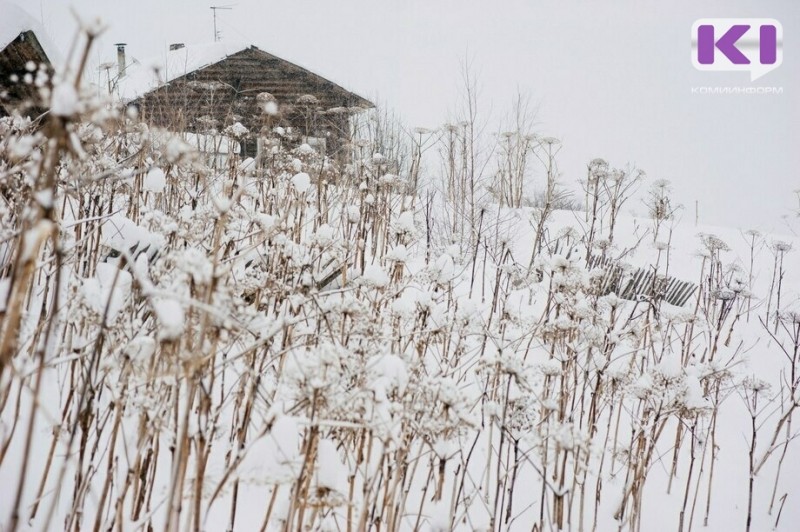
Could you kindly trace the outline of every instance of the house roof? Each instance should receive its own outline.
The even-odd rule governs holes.
[[[286,67],[310,77],[316,82],[330,87],[334,90],[348,95],[362,107],[375,107],[372,102],[305,68],[261,50],[255,46],[240,42],[219,41],[214,43],[187,45],[176,50],[170,50],[160,57],[142,61],[133,61],[126,69],[125,76],[118,81],[118,95],[122,101],[133,101],[156,89],[184,76],[220,62],[229,57],[249,49],[256,51],[267,60],[279,61]]]
[[[22,81],[42,64],[51,67],[58,53],[39,24],[23,10],[16,6],[5,2],[0,2],[0,12],[4,14],[0,20],[0,116],[5,116],[16,110],[33,117],[41,115],[47,109],[42,101],[37,85]]]
[[[218,62],[248,47],[243,43],[220,42],[187,46],[176,50],[171,50],[160,56],[139,61],[134,58],[126,68],[125,75],[118,82],[118,94],[121,100],[128,101],[138,98],[159,87],[187,74]]]
[[[23,9],[16,5],[0,0],[0,11],[3,15],[0,18],[0,50],[4,50],[7,46],[16,40],[21,34],[29,32],[35,36],[38,44],[46,56],[52,64],[60,64],[61,58],[57,48],[50,40],[46,32],[39,22]]]

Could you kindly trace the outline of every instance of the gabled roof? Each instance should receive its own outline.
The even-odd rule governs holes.
[[[18,6],[4,1],[0,1],[0,36],[0,50],[4,50],[7,46],[15,41],[22,34],[27,34],[35,36],[37,45],[52,64],[58,64],[61,58],[56,47],[50,40],[43,27],[28,13]]]
[[[138,98],[151,91],[180,77],[216,63],[246,48],[246,44],[222,42],[186,46],[177,50],[170,50],[162,56],[147,59],[142,61],[134,60],[127,67],[124,75],[118,82],[118,95],[124,101],[128,101]]]
[[[0,2],[0,64],[0,116],[10,115],[13,109],[33,117],[41,115],[46,109],[42,102],[38,88],[35,84],[24,81],[25,77],[33,75],[42,63],[49,69],[56,54],[55,48],[50,42],[41,26],[29,15],[17,6],[4,2]]]
[[[316,83],[324,85],[341,94],[345,94],[362,107],[375,107],[372,102],[309,70],[245,43],[220,41],[206,44],[190,45],[166,52],[162,57],[144,61],[137,61],[127,66],[125,74],[118,82],[118,95],[122,101],[133,101],[158,88],[185,76],[221,62],[227,58],[247,50],[255,51],[263,56],[265,60],[280,61],[283,68],[305,75]]]

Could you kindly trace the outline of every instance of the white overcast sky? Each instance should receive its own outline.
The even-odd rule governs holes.
[[[507,111],[517,90],[529,94],[538,108],[538,132],[560,138],[565,143],[559,159],[564,181],[572,184],[584,175],[586,162],[600,156],[617,166],[630,162],[645,170],[650,178],[672,181],[676,199],[686,207],[684,217],[694,219],[694,201],[699,201],[701,223],[787,232],[782,217],[798,207],[796,191],[800,186],[800,0],[553,1],[386,0],[190,0],[13,0],[41,21],[55,43],[66,50],[77,28],[67,6],[73,5],[85,16],[100,16],[109,26],[94,55],[96,63],[114,57],[113,42],[127,42],[130,55],[142,59],[162,54],[170,42],[204,43],[213,40],[211,5],[233,5],[233,10],[220,12],[218,24],[224,39],[246,42],[312,69],[363,95],[388,104],[411,126],[435,127],[445,122],[458,101],[461,62],[469,56],[480,80],[482,109],[497,118]],[[762,17],[779,19],[784,29],[784,65],[751,84],[747,73],[696,72],[690,60],[692,22],[707,17]],[[691,95],[692,86],[782,86],[782,96]]]

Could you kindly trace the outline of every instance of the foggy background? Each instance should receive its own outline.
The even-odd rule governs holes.
[[[12,0],[41,22],[65,55],[78,27],[68,7],[72,4],[84,18],[100,16],[109,26],[91,55],[94,64],[115,59],[114,42],[126,42],[128,56],[141,60],[163,55],[170,43],[200,43],[213,41],[212,5],[233,6],[232,10],[218,11],[218,28],[223,40],[244,41],[314,71],[395,111],[407,126],[436,127],[446,122],[458,106],[461,84],[461,65],[468,58],[479,82],[479,120],[488,119],[491,131],[508,112],[516,93],[528,94],[537,110],[537,132],[563,140],[559,161],[563,183],[575,190],[589,160],[600,156],[616,167],[632,163],[648,172],[642,191],[655,179],[671,180],[676,202],[684,205],[683,218],[693,224],[698,200],[700,223],[789,232],[785,219],[798,209],[800,142],[799,64],[800,3],[794,0],[750,1],[739,0],[651,2],[637,1],[573,2],[540,1],[406,0],[402,2],[366,0],[314,1],[197,0]],[[690,61],[692,24],[698,17],[761,17],[778,19],[784,28],[784,60],[781,67],[752,83],[745,72],[721,73],[696,71]],[[691,95],[692,86],[783,87],[782,95]],[[646,212],[641,200],[631,200],[625,209]]]

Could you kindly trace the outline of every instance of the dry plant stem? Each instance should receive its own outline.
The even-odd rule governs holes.
[[[691,482],[693,475],[694,468],[696,457],[695,453],[696,441],[696,435],[695,433],[696,425],[693,425],[689,431],[691,433],[690,450],[690,456],[689,467],[684,492],[682,505],[679,522],[679,532],[684,531],[686,509],[688,502]]]
[[[705,463],[708,447],[707,443],[709,435],[705,434],[701,441],[697,443],[703,446],[703,447],[700,459],[700,465],[694,489],[694,492],[692,504],[688,522],[688,532],[691,532],[693,526],[694,518],[697,502],[699,496],[701,483],[703,478]]]
[[[749,470],[748,493],[748,503],[746,521],[746,531],[750,532],[752,521],[752,509],[754,485],[754,479],[756,474],[755,467],[755,456],[757,440],[757,427],[756,418],[758,410],[758,391],[753,391],[748,403],[748,408],[750,412],[751,422],[750,448],[749,453]]]
[[[30,230],[22,235],[23,245],[21,249],[28,250],[26,257],[19,251],[17,258],[9,303],[11,310],[4,322],[0,344],[0,378],[2,378],[7,364],[10,360],[19,340],[17,336],[22,312],[23,296],[30,288],[41,246],[46,240],[51,238],[53,250],[59,250],[57,233],[53,228],[52,221],[55,214],[52,209],[36,209],[37,216],[32,227],[38,227],[37,231]],[[29,417],[22,462],[9,529],[14,531],[18,528],[22,501],[37,411],[44,364],[45,351],[52,329],[52,321],[48,324],[44,347],[38,353],[38,366],[31,410]],[[57,122],[54,126],[60,132],[49,144],[48,155],[39,186],[41,190],[55,191],[54,176],[58,160],[66,140],[63,124]],[[58,295],[60,288],[60,272],[61,261],[57,258],[56,291],[54,295],[54,303],[53,314],[58,311]],[[34,243],[26,243],[25,238],[34,238]]]
[[[720,391],[720,383],[717,381],[714,391],[714,397],[713,402],[714,406],[711,419],[710,435],[711,441],[711,449],[710,464],[707,488],[707,495],[705,507],[705,513],[703,522],[703,526],[707,526],[711,507],[711,498],[715,467],[717,458],[717,445],[716,440],[717,418],[720,402],[721,404]]]

